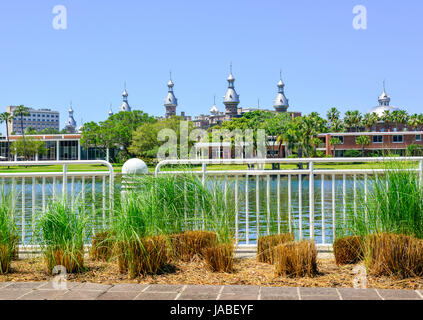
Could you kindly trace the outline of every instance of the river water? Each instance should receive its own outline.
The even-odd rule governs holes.
[[[280,217],[278,222],[277,197],[277,176],[270,176],[270,182],[269,215],[267,204],[267,182],[266,177],[259,177],[259,211],[257,215],[256,188],[256,177],[249,176],[248,184],[248,222],[249,244],[255,244],[257,237],[257,220],[260,235],[277,232],[279,227],[282,232],[289,231],[289,197],[288,176],[280,176]],[[25,194],[24,205],[22,201],[22,188],[21,179],[16,179],[14,201],[16,222],[22,235],[22,212],[24,207],[25,213],[24,218],[25,244],[36,243],[36,222],[43,209],[42,180],[37,178],[33,197],[32,179],[28,177],[25,181]],[[331,243],[333,238],[333,223],[332,180],[331,176],[325,176],[323,191],[324,195],[323,210],[322,209],[322,182],[320,176],[315,176],[314,181],[314,209],[315,238],[317,243],[323,243],[323,233],[326,243]],[[291,229],[297,239],[300,238],[300,224],[302,224],[302,235],[305,239],[310,236],[309,223],[309,182],[307,174],[302,177],[301,186],[302,195],[300,204],[298,176],[291,175]],[[93,214],[91,229],[101,230],[109,217],[109,191],[108,178],[105,179],[105,196],[103,201],[103,180],[99,176],[95,180],[94,205],[93,204],[92,179],[85,179],[84,196],[86,204],[85,210]],[[238,181],[238,229],[241,244],[246,242],[247,224],[246,209],[245,177],[240,177]],[[337,175],[335,181],[335,226],[344,220],[343,193],[343,176]],[[345,202],[346,202],[345,216],[346,220],[353,215],[354,189],[353,177],[348,175],[345,182],[346,192]],[[45,185],[45,198],[46,204],[53,195],[53,187],[52,178],[47,178]],[[77,197],[82,197],[82,186],[80,178],[74,179],[73,194]],[[357,176],[357,194],[363,191],[364,180],[362,176]],[[62,195],[62,183],[59,177],[56,181],[56,195]],[[12,190],[11,180],[5,180],[4,189],[6,193]],[[235,184],[235,178],[228,178],[228,190],[234,190]],[[209,178],[206,183],[219,183],[223,187],[223,180]],[[69,178],[67,187],[70,198],[72,193],[72,184]],[[120,179],[116,177],[115,190],[120,190]],[[324,211],[324,224],[322,217]]]

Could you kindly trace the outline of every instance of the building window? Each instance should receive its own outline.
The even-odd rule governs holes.
[[[416,141],[421,141],[421,134],[417,135],[416,136]]]
[[[373,138],[373,143],[383,143],[383,136],[381,135],[374,135]]]
[[[394,135],[393,138],[393,143],[402,143],[403,141],[403,136],[401,135]]]

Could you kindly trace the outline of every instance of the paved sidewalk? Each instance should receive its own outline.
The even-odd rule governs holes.
[[[67,282],[65,290],[56,290],[51,282],[0,282],[0,300],[405,300],[423,300],[423,290],[398,290],[376,289],[330,288],[306,288],[284,287],[267,287],[235,285],[218,286],[204,285],[165,285],[125,284],[107,285],[103,284]]]

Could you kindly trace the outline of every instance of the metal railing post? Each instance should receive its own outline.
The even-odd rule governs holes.
[[[310,239],[314,239],[314,165],[312,161],[310,161],[309,164],[309,172],[310,170],[309,177],[309,221],[310,227],[309,225],[310,231]]]
[[[67,164],[63,164],[63,180],[62,191],[64,199],[65,201],[67,198],[67,173],[68,169]]]
[[[423,185],[423,160],[420,160],[419,165],[419,170],[420,180],[420,184]]]

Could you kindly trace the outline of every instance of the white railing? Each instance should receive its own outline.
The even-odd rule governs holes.
[[[234,187],[235,201],[235,234],[236,242],[242,246],[255,245],[252,236],[256,238],[262,234],[270,234],[271,226],[276,223],[277,234],[283,229],[294,233],[298,239],[313,238],[319,246],[330,246],[334,238],[338,218],[346,222],[348,205],[352,208],[355,215],[357,211],[357,191],[361,187],[366,199],[368,191],[368,176],[386,172],[386,169],[315,169],[315,164],[352,163],[380,163],[390,161],[410,161],[418,164],[414,170],[418,172],[423,184],[423,157],[391,157],[389,158],[319,158],[249,159],[207,159],[185,160],[163,160],[156,166],[155,175],[162,174],[180,174],[188,170],[160,170],[166,165],[201,165],[201,170],[191,167],[187,167],[190,172],[200,175],[204,185],[210,176],[216,181],[221,178],[225,192],[230,187]],[[232,165],[239,164],[261,166],[268,164],[300,164],[308,169],[270,170],[208,170],[207,165]],[[250,186],[255,179],[255,222],[251,221],[253,213],[250,207]],[[244,198],[242,204],[238,195],[243,192],[240,182],[242,178],[244,182]],[[265,193],[265,209],[261,209],[262,202],[261,193]],[[274,179],[276,183],[272,199],[271,180],[274,186]],[[297,191],[294,198],[294,179],[297,184]],[[308,202],[303,197],[307,190],[303,190],[308,188]],[[264,220],[266,227],[263,232],[260,225]],[[276,219],[271,219],[272,211],[276,211]],[[232,177],[233,183],[228,183],[228,177]],[[316,217],[320,225],[316,226]],[[308,185],[303,183],[308,178]],[[245,212],[240,212],[241,205]],[[283,186],[286,193],[281,192]],[[316,200],[321,204],[316,206]],[[270,209],[276,203],[275,209]],[[283,204],[282,197],[286,200]],[[317,238],[316,229],[319,233]]]
[[[80,203],[87,210],[91,210],[93,218],[92,227],[92,233],[94,234],[97,227],[94,222],[100,210],[101,215],[100,220],[100,225],[104,229],[107,223],[106,212],[111,218],[111,213],[113,209],[114,185],[114,171],[113,167],[109,162],[102,160],[81,160],[73,161],[37,161],[15,162],[0,162],[0,166],[4,167],[9,166],[23,166],[21,167],[62,165],[62,172],[14,172],[0,173],[0,181],[2,190],[10,191],[13,195],[12,204],[16,221],[21,228],[20,237],[20,249],[27,250],[37,249],[38,245],[34,240],[37,212],[45,212],[47,204],[49,200],[57,198],[61,192],[62,196],[66,194],[73,208],[77,196],[80,196]],[[109,171],[68,172],[68,165],[103,165],[107,167]],[[101,189],[101,196],[97,195],[97,189]],[[86,198],[91,197],[88,208]],[[96,196],[102,198],[96,200]],[[107,197],[107,187],[108,189],[108,200]],[[28,240],[28,235],[32,238]]]

